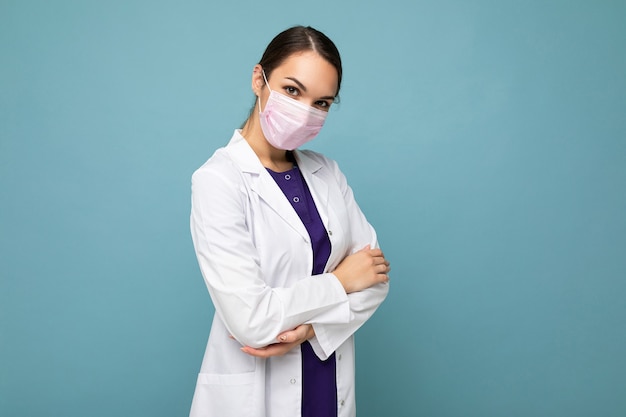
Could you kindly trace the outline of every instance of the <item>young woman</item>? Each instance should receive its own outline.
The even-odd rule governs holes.
[[[355,417],[354,356],[353,334],[374,312],[387,295],[389,264],[378,247],[375,231],[366,220],[336,163],[318,153],[296,149],[316,136],[339,92],[342,73],[340,56],[333,42],[314,28],[297,26],[282,32],[272,40],[252,74],[252,89],[257,98],[255,106],[243,128],[236,131],[227,146],[218,150],[192,177],[191,231],[198,261],[216,311],[191,408],[191,417]]]

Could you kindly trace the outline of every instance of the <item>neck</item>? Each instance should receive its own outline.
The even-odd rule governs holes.
[[[257,115],[254,111],[243,126],[241,134],[256,154],[263,166],[277,172],[287,171],[293,167],[293,163],[287,159],[287,151],[275,148],[267,141],[262,131],[258,118],[258,114]]]

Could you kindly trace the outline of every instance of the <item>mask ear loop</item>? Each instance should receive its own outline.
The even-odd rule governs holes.
[[[269,88],[269,84],[265,74],[264,69],[262,69],[262,73],[266,86],[267,84],[268,89],[270,92],[272,91],[270,87]],[[258,97],[258,102],[259,114],[260,116],[262,112],[260,102],[260,94]]]
[[[262,69],[262,74],[265,82],[268,87],[268,89],[270,89],[271,92],[271,89],[269,87],[269,84],[267,79],[266,76],[264,69]]]

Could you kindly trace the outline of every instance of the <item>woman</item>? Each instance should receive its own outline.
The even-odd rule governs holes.
[[[355,416],[353,334],[374,312],[387,295],[389,265],[377,245],[376,235],[357,205],[343,175],[335,162],[315,152],[296,150],[318,133],[339,91],[342,71],[339,53],[330,39],[314,28],[297,26],[280,33],[269,44],[260,62],[253,68],[252,89],[257,98],[254,108],[241,130],[236,130],[227,146],[218,150],[192,177],[191,232],[200,267],[216,310],[191,409],[191,416],[228,417],[322,417]]]

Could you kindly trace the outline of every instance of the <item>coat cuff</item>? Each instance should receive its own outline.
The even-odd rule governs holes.
[[[317,335],[308,341],[312,347],[314,352],[319,359],[323,361],[327,360],[333,352],[328,352],[330,353],[325,352],[322,346],[318,337],[318,330],[323,333],[323,326],[318,326],[316,327],[313,323],[313,327]]]

